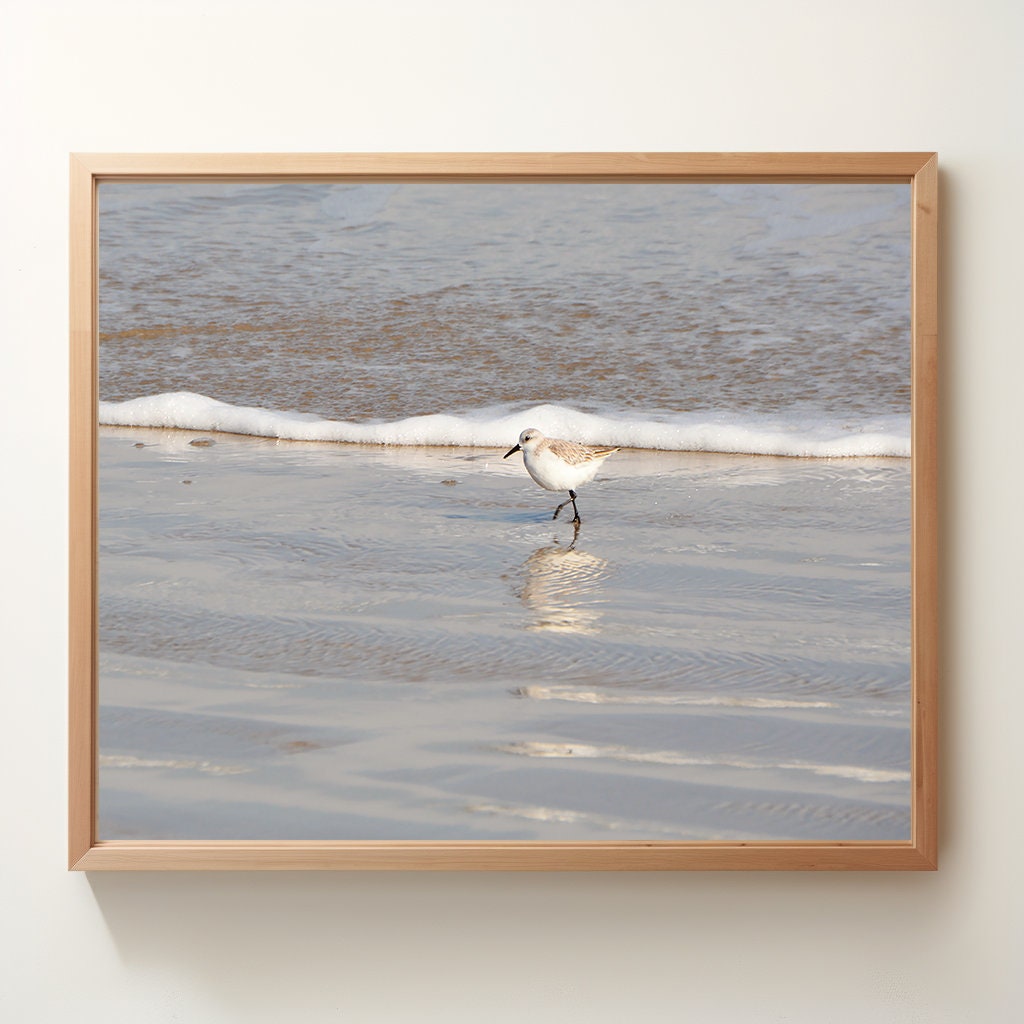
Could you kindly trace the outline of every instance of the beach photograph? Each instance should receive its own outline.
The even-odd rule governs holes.
[[[158,181],[102,181],[98,195],[98,835],[99,840],[908,841],[911,835],[911,193],[906,183]]]

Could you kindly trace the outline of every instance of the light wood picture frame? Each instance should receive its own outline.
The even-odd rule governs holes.
[[[939,646],[938,401],[938,171],[936,153],[847,153],[277,154],[75,154],[71,156],[70,217],[69,870],[484,870],[488,871],[807,870],[935,870],[938,857],[937,811]],[[905,839],[823,840],[639,838],[571,841],[520,839],[271,839],[105,838],[99,833],[100,757],[100,479],[99,474],[100,190],[106,184],[175,183],[494,184],[898,184],[908,186],[910,398],[909,521],[909,772],[907,781],[909,834]],[[535,504],[546,500],[540,491],[524,492]]]

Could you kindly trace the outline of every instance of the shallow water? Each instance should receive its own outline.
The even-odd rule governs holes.
[[[909,835],[908,553],[904,528],[909,480],[907,460],[823,461],[621,451],[580,497],[582,528],[550,520],[554,501],[498,452],[273,443],[226,436],[197,449],[185,432],[104,431],[101,449],[101,835],[266,838],[737,838],[900,839]]]

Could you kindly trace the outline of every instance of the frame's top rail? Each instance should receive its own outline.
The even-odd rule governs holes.
[[[244,180],[306,179],[454,181],[522,180],[527,181],[668,181],[672,180],[757,181],[908,181],[935,156],[930,153],[577,153],[459,153],[305,154],[265,153],[127,154],[105,153],[73,154],[72,161],[97,180],[236,178]]]

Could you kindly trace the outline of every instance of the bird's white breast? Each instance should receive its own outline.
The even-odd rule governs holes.
[[[597,458],[573,464],[567,463],[549,450],[545,449],[531,451],[528,449],[524,451],[524,462],[529,475],[543,488],[554,491],[564,491],[573,490],[594,478],[598,471],[603,460]]]

